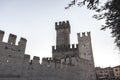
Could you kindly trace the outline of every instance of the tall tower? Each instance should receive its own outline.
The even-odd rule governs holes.
[[[57,22],[55,23],[56,35],[56,46],[60,46],[58,47],[63,46],[68,46],[70,43],[70,26],[69,21],[65,21],[67,22],[64,21],[63,22],[59,22],[59,25]]]
[[[70,45],[70,26],[69,21],[64,22],[66,21],[61,22],[57,23],[58,22],[55,23],[56,37],[56,46],[52,46],[52,54],[53,58],[59,59],[73,56],[78,53],[77,50],[78,52],[77,48],[78,50],[78,45],[76,44],[77,45],[72,44],[71,48]]]
[[[88,68],[86,69],[87,70],[87,74],[86,75],[88,75],[88,77],[87,80],[96,80],[96,76],[95,76],[96,74],[95,74],[94,57],[93,58],[92,43],[91,43],[91,35],[90,32],[87,32],[87,33],[83,32],[81,35],[80,33],[77,34],[78,35],[78,46],[80,47],[78,49],[79,49],[79,56],[82,59],[86,60],[88,62],[89,65],[89,69]],[[87,65],[88,66],[88,65]],[[88,69],[88,70],[87,69]]]
[[[79,52],[80,59],[81,58],[91,61],[89,62],[93,62],[91,63],[94,64],[93,55],[92,47],[91,38],[90,32],[86,32],[88,33],[86,35],[84,31],[80,36],[80,33],[77,34],[78,36]]]

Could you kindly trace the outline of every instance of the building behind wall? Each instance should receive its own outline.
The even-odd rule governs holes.
[[[64,22],[55,23],[56,37],[56,45],[54,46],[52,46],[52,57],[43,58],[41,65],[39,62],[40,58],[36,56],[35,55],[31,61],[30,59],[30,55],[25,54],[25,49],[27,40],[25,38],[21,38],[18,44],[19,45],[15,45],[17,36],[13,34],[10,34],[9,37],[8,42],[3,42],[2,39],[3,41],[4,32],[2,31],[0,31],[0,80],[96,80],[93,55],[92,49],[91,38],[90,32],[85,33],[84,31],[82,34],[78,33],[77,36],[78,36],[78,40],[77,44],[71,44],[70,41],[70,33],[71,31],[69,21],[62,21]]]
[[[113,67],[114,75],[116,79],[120,79],[120,65],[118,66]]]
[[[119,80],[120,78],[120,65],[113,67],[100,68],[102,67],[96,67],[96,71],[97,79],[100,80]]]
[[[113,69],[112,67],[108,67],[104,68],[96,67],[96,71],[97,79],[100,80],[109,80],[114,78],[114,74]]]

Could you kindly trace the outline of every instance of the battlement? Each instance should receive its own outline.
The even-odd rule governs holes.
[[[80,33],[82,34],[78,33],[78,44],[71,44],[70,46],[70,26],[69,21],[62,21],[64,22],[55,23],[56,35],[56,46],[52,46],[52,57],[48,57],[42,58],[42,62],[40,65],[40,59],[38,56],[34,56],[32,60],[30,56],[31,55],[25,54],[25,49],[27,41],[25,38],[21,37],[18,43],[18,45],[16,45],[16,41],[17,37],[16,35],[12,34],[9,35],[8,42],[3,42],[4,33],[6,32],[0,30],[0,80],[49,80],[47,79],[52,80],[97,80],[93,77],[95,77],[94,70],[94,66],[92,50],[90,34],[90,32],[84,33],[86,32]]]
[[[34,56],[30,63],[31,64],[40,64],[40,58],[38,56]]]
[[[55,28],[56,30],[61,29],[66,29],[66,28],[70,29],[70,26],[69,21],[65,21],[67,22],[63,21],[58,23],[57,21],[55,24]]]
[[[30,55],[26,54],[24,56],[24,63],[29,63],[30,61]]]
[[[19,52],[23,52],[24,53],[27,41],[26,39],[21,37],[19,43],[18,41],[18,45],[16,45],[16,41],[17,37],[15,34],[10,34],[12,33],[9,34],[8,41],[7,42],[3,42],[4,33],[6,33],[4,31],[0,30],[0,43],[3,48],[4,46],[6,50],[7,49],[13,50]]]
[[[42,60],[42,64],[45,65],[49,65],[55,67],[56,67],[57,64],[64,65],[73,66],[74,64],[74,66],[79,64],[79,62],[76,57],[71,57],[63,58],[59,60],[54,58],[48,57],[47,58],[43,58]],[[60,67],[62,66],[57,66]],[[53,65],[50,65],[51,64]]]
[[[24,55],[24,59],[29,59],[30,61],[30,55],[26,54]]]
[[[19,42],[18,45],[25,45],[27,41],[25,38],[21,37]]]
[[[73,44],[69,45],[65,45],[57,46],[52,46],[52,51],[74,51],[78,49],[78,44]]]
[[[25,51],[27,40],[25,38],[21,37],[19,43],[18,41],[18,45],[20,52],[22,50],[24,53]]]
[[[1,30],[0,31],[0,42],[2,42],[4,35],[5,32]]]
[[[53,58],[51,57],[44,57],[43,59],[42,57],[42,62],[46,61],[47,62],[53,62]]]
[[[11,34],[10,32],[9,36],[7,44],[8,43],[10,45],[15,45],[16,44],[16,40],[17,36],[15,34]],[[18,46],[25,44],[26,44],[27,40],[26,39],[21,37],[20,42],[19,40]],[[4,31],[0,30],[0,41],[3,42],[4,33],[6,33]]]
[[[15,45],[17,36],[13,34],[10,34],[8,40],[8,44]]]
[[[84,33],[86,32],[82,32],[82,35],[81,33],[77,33],[78,37],[82,38],[86,37],[90,37],[90,32]]]
[[[35,56],[34,55],[33,60],[38,60],[39,62],[40,58],[37,56]]]

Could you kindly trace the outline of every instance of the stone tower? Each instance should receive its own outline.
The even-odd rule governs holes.
[[[55,23],[56,35],[56,46],[53,46],[52,49],[52,54],[53,60],[57,61],[58,62],[62,62],[60,63],[65,62],[67,64],[71,65],[75,65],[78,67],[74,70],[78,71],[80,70],[76,70],[79,69],[81,70],[79,71],[83,71],[79,73],[81,74],[76,77],[77,79],[77,77],[80,78],[75,80],[96,80],[95,73],[94,62],[92,49],[91,38],[90,32],[85,32],[87,33],[83,32],[82,34],[79,33],[77,34],[78,38],[78,44],[75,45],[75,44],[70,45],[70,25],[68,21],[66,22],[59,22],[59,24],[57,23]],[[81,77],[78,77],[79,76]]]
[[[78,38],[79,50],[79,54],[80,58],[82,58],[88,60],[92,62],[94,62],[93,59],[93,54],[92,50],[91,37],[90,32],[87,32],[86,35],[84,31],[81,35],[80,33],[77,34]]]
[[[63,22],[59,22],[59,25],[57,22],[55,23],[56,35],[56,44],[57,46],[61,46],[65,45],[66,46],[70,44],[70,26],[69,21],[65,21],[67,22],[64,21]]]
[[[70,26],[69,21],[62,21],[64,22],[55,23],[56,35],[56,46],[53,46],[52,48],[52,52],[53,58],[61,59],[62,58],[66,58],[70,57],[77,56],[80,58],[87,60],[93,64],[94,66],[93,54],[92,50],[91,37],[90,32],[85,33],[84,31],[81,35],[80,33],[77,34],[78,38],[78,44],[74,45],[76,44],[72,44],[71,46],[70,41]]]
[[[90,32],[85,33],[84,31],[81,35],[80,33],[77,34],[78,38],[78,46],[79,56],[80,58],[85,60],[88,61],[89,66],[90,66],[88,70],[86,69],[88,72],[87,73],[88,77],[87,80],[96,80],[95,72],[94,63],[93,53],[92,49],[91,36]]]
[[[77,53],[78,49],[78,44],[75,45],[75,44],[70,45],[70,26],[69,21],[64,22],[66,21],[64,21],[62,22],[56,23],[58,22],[55,23],[56,37],[56,46],[52,46],[52,52],[53,58],[59,59],[64,58],[75,56],[78,52]]]

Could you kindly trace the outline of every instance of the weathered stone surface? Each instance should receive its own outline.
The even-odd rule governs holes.
[[[75,45],[74,44],[70,46],[70,25],[68,21],[66,22],[61,22],[58,24],[56,23],[55,25],[57,33],[57,37],[56,41],[57,41],[56,47],[52,47],[52,57],[44,58],[42,59],[42,63],[40,64],[39,62],[40,58],[36,56],[35,55],[31,61],[30,59],[30,55],[25,54],[25,49],[27,40],[25,38],[21,38],[18,44],[19,45],[15,45],[17,35],[10,34],[9,38],[7,43],[6,43],[2,41],[4,35],[4,31],[0,31],[0,80],[96,80],[95,73],[93,56],[92,49],[91,39],[90,32],[88,32],[86,36],[84,32],[81,37],[79,33],[78,36],[78,43],[79,44]]]

